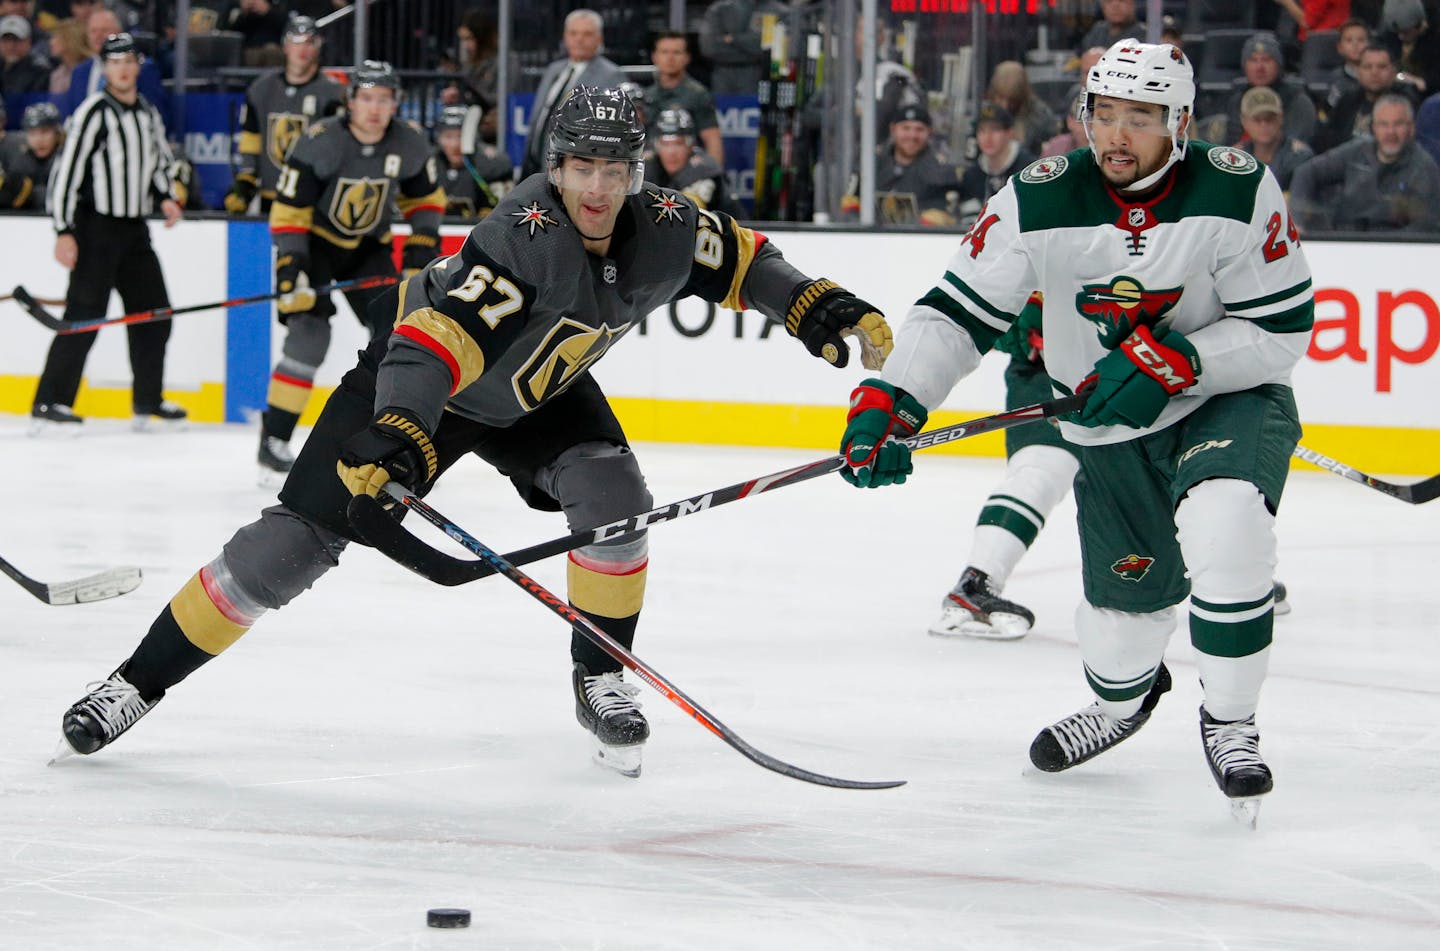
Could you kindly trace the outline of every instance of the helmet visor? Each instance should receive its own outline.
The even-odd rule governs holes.
[[[644,161],[636,162],[609,161],[582,156],[573,156],[561,154],[557,165],[551,167],[549,177],[552,184],[564,190],[601,195],[623,195],[638,194],[643,182]]]

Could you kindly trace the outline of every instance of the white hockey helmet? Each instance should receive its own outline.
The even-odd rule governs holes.
[[[1171,44],[1149,44],[1128,37],[1112,45],[1102,56],[1087,76],[1085,86],[1086,95],[1082,119],[1088,130],[1096,97],[1108,97],[1157,104],[1164,108],[1164,121],[1172,140],[1172,153],[1164,168],[1144,181],[1136,183],[1129,188],[1143,188],[1157,180],[1174,163],[1184,157],[1188,140],[1188,130],[1182,134],[1180,127],[1183,117],[1193,112],[1196,92],[1193,67],[1183,52]]]

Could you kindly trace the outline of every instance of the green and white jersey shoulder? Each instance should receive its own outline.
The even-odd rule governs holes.
[[[1088,444],[1119,442],[1168,426],[1190,413],[1210,396],[1270,383],[1289,383],[1291,371],[1307,346],[1314,317],[1311,276],[1277,182],[1253,157],[1238,149],[1194,141],[1159,192],[1134,202],[1107,185],[1088,148],[1039,160],[1016,175],[983,209],[935,286],[910,309],[883,377],[933,408],[1008,328],[1035,289],[1043,292],[1046,365],[1059,393],[1071,392],[1106,352],[1099,332],[1120,318],[1183,332],[1201,355],[1202,371],[1198,384],[1172,400],[1151,430],[1063,425],[1067,439]]]

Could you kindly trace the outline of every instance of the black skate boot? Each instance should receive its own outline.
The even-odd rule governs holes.
[[[257,458],[260,469],[259,484],[263,487],[282,482],[293,466],[295,458],[287,441],[275,436],[268,435],[262,428]]]
[[[69,406],[58,404],[36,404],[32,409],[29,433],[32,437],[51,432],[58,432],[68,436],[78,436],[83,428],[83,418],[75,414]]]
[[[89,692],[67,710],[62,719],[63,738],[52,763],[74,753],[87,755],[95,752],[117,739],[155,706],[164,696],[164,692],[148,701],[142,698],[136,688],[125,679],[123,664],[104,681],[89,685]]]
[[[1023,637],[1034,625],[1034,615],[1028,608],[1001,597],[993,582],[986,573],[967,566],[956,589],[949,593],[942,603],[942,615],[929,629],[929,633],[938,636],[967,636],[991,639],[1017,639]]]
[[[1163,662],[1159,668],[1155,681],[1137,713],[1127,719],[1116,719],[1109,716],[1095,703],[1041,731],[1032,743],[1029,753],[1031,761],[1038,769],[1049,772],[1059,772],[1091,759],[1137,732],[1149,719],[1161,695],[1169,691],[1173,682]]]
[[[187,410],[172,402],[164,400],[155,407],[135,407],[132,427],[136,432],[152,431],[160,429],[186,429],[188,417]]]
[[[1202,705],[1200,709],[1200,726],[1203,745],[1211,773],[1223,794],[1232,800],[1232,812],[1237,819],[1253,827],[1257,816],[1259,803],[1256,798],[1273,790],[1273,776],[1259,753],[1259,735],[1254,715],[1235,721],[1218,721]]]
[[[641,770],[641,750],[649,735],[649,726],[635,698],[639,691],[638,686],[624,683],[621,671],[611,671],[592,676],[584,664],[576,662],[573,669],[572,681],[576,702],[576,719],[597,738],[599,745],[595,755],[596,762],[630,777],[638,777]]]

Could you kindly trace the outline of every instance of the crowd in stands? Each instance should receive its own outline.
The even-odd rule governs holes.
[[[1194,12],[1228,5],[1166,3],[1161,35],[1191,57],[1199,90],[1190,138],[1245,149],[1271,168],[1290,199],[1301,231],[1440,231],[1440,0],[1261,0],[1245,5],[1244,34]],[[497,140],[499,52],[493,4],[460,13],[450,46],[432,62],[401,64],[412,69],[444,70],[451,78],[431,82],[424,121],[458,190],[451,207],[480,214],[517,179],[542,168],[547,108],[578,85],[624,86],[652,128],[653,173],[660,182],[691,178],[741,212],[735,169],[727,169],[714,95],[756,95],[768,79],[776,24],[786,24],[834,5],[757,0],[713,0],[688,33],[658,30],[628,31],[613,60],[605,39],[618,11],[575,10],[549,18],[549,61],[526,30],[511,30],[515,48],[507,65],[510,91],[534,93],[536,115],[522,158],[506,176],[506,143]],[[1106,46],[1129,36],[1147,38],[1143,0],[1059,3],[1040,45],[1052,58],[1038,68],[1033,45],[992,65],[979,105],[955,102],[933,62],[916,63],[916,51],[936,44],[884,10],[877,40],[876,220],[883,224],[963,229],[1006,178],[1037,158],[1087,146],[1081,115],[1085,74]],[[24,105],[39,95],[55,103],[63,119],[95,86],[94,51],[105,36],[149,18],[159,40],[141,75],[141,92],[163,109],[175,26],[165,26],[168,3],[142,0],[0,0],[0,88],[10,105],[10,129],[18,129]],[[345,5],[343,0],[194,0],[189,31],[222,30],[242,36],[242,65],[284,69],[287,17],[320,17]],[[479,116],[477,145],[462,157],[454,140],[465,108]],[[859,218],[858,178],[840,201],[841,220]],[[806,118],[815,136],[834,114]],[[0,164],[19,151],[15,142],[0,145]],[[820,153],[816,165],[833,164],[834,154]]]

